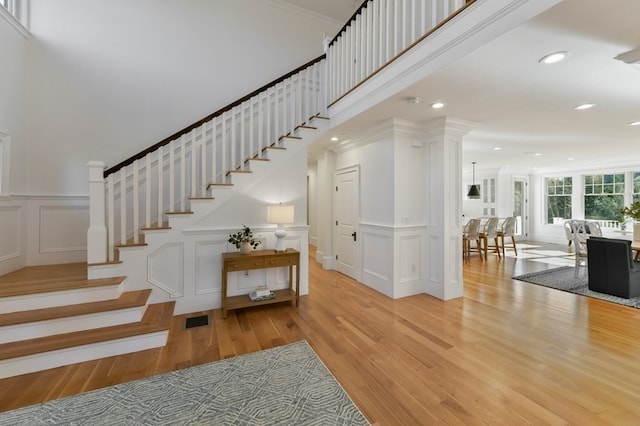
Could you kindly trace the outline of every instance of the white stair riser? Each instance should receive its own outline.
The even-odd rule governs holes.
[[[113,284],[115,285],[88,288],[76,289],[29,295],[0,298],[0,313],[6,313],[63,306],[100,301],[118,298],[120,284]]]
[[[166,346],[168,331],[161,331],[153,333],[77,347],[31,355],[23,357],[4,360],[0,361],[0,379],[11,377],[77,363],[156,348]]]
[[[122,309],[58,319],[13,325],[0,328],[0,344],[72,332],[137,322],[141,321],[143,315],[145,310],[145,306]]]

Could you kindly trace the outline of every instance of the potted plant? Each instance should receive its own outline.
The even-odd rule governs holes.
[[[234,233],[229,235],[228,242],[234,245],[243,254],[247,254],[253,249],[257,248],[262,242],[258,240],[254,237],[253,231],[247,226],[243,225],[242,229]]]
[[[634,236],[633,237],[634,241],[636,240],[640,240],[640,202],[636,201],[629,206],[627,206],[620,210],[620,213],[624,216],[629,218],[633,220],[633,232]]]

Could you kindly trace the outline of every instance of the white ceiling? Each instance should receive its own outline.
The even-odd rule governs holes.
[[[582,169],[623,166],[633,163],[640,166],[640,126],[628,126],[629,122],[640,121],[640,65],[629,65],[614,58],[618,55],[640,47],[640,0],[565,0],[556,6],[376,107],[360,118],[337,128],[344,138],[387,118],[395,117],[421,122],[445,115],[480,124],[464,138],[463,159],[465,170],[470,171],[472,161],[477,161],[477,171],[509,166],[525,173],[540,172],[571,168]],[[352,0],[297,1],[289,1],[324,14],[342,9],[345,22],[358,5]],[[552,65],[543,65],[537,62],[543,55],[562,50],[571,52],[567,60]],[[596,108],[576,112],[573,107],[583,103],[595,103]],[[428,108],[433,101],[444,101],[446,108],[436,111]],[[417,105],[410,105],[406,98],[416,96],[422,101]]]

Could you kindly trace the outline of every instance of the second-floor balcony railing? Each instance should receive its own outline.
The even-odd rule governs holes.
[[[327,46],[328,105],[332,104],[426,37],[454,16],[467,5],[475,0],[370,0],[363,3],[356,13]]]

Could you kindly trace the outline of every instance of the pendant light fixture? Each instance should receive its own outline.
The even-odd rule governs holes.
[[[469,189],[467,196],[470,199],[479,199],[480,197],[480,186],[475,184],[475,166],[476,162],[472,162],[473,172],[473,179],[472,181],[473,183]]]

